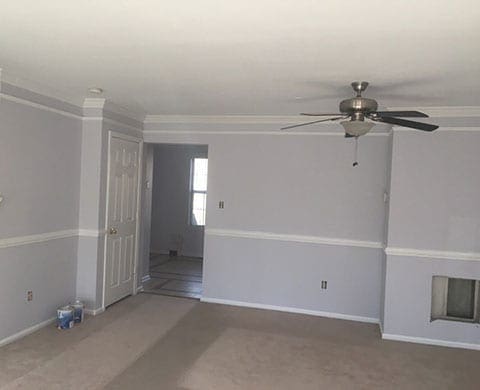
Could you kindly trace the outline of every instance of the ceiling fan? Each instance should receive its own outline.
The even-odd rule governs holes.
[[[356,81],[351,83],[352,88],[356,93],[355,97],[341,101],[339,107],[340,113],[303,113],[300,115],[311,116],[323,116],[334,117],[284,127],[280,130],[285,130],[317,123],[350,118],[350,120],[340,122],[345,130],[345,137],[358,137],[367,133],[375,126],[375,122],[380,122],[426,131],[431,131],[435,130],[440,126],[425,123],[402,119],[397,117],[411,117],[426,118],[428,115],[418,111],[377,111],[378,105],[377,100],[362,97],[362,93],[367,89],[369,83],[364,81]],[[364,119],[368,119],[374,122],[368,122]]]

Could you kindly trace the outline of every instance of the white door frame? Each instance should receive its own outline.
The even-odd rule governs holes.
[[[137,199],[136,211],[135,242],[133,276],[133,284],[132,295],[136,295],[138,287],[138,271],[139,245],[140,223],[141,198],[143,167],[143,144],[144,142],[142,138],[124,134],[113,130],[108,130],[107,169],[106,181],[107,179],[106,194],[105,223],[104,229],[105,233],[104,238],[103,269],[102,302],[102,309],[105,310],[106,280],[106,273],[107,247],[106,243],[108,231],[109,194],[110,188],[110,175],[111,139],[114,137],[133,142],[138,143],[139,147],[138,160]]]

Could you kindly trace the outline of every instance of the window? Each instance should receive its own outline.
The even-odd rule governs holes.
[[[467,322],[479,322],[479,281],[470,279],[452,278],[441,276],[434,276],[432,282],[432,297],[431,320],[443,319]]]
[[[208,163],[208,158],[193,158],[191,162],[191,176],[190,187],[191,197],[190,224],[196,226],[204,226],[205,224],[206,207],[207,185]]]

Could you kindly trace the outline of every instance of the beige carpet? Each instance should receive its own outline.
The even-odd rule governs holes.
[[[141,294],[116,304],[100,315],[69,331],[58,331],[51,326],[0,349],[0,387],[6,389],[188,389],[193,390],[272,389],[478,389],[480,381],[480,352],[385,341],[381,341],[376,325],[275,312],[200,303],[192,300],[153,295]]]

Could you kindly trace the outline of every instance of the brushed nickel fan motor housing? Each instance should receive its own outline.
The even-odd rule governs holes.
[[[378,103],[374,99],[370,99],[362,97],[355,97],[341,101],[339,108],[340,112],[351,115],[356,113],[360,113],[365,114],[371,112],[377,111],[378,107]]]

